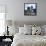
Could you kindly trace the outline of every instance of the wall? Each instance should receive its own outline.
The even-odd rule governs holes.
[[[46,0],[0,0],[0,4],[6,4],[7,6],[6,10],[7,9],[6,11],[9,13],[6,15],[6,19],[9,20],[24,21],[46,21]],[[37,5],[37,16],[24,16],[24,3],[35,3],[36,1]]]

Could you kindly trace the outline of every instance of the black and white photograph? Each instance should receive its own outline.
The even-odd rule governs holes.
[[[37,4],[35,3],[24,3],[24,15],[27,16],[36,16],[37,12]]]

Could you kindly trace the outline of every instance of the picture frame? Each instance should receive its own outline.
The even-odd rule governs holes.
[[[36,16],[37,14],[37,3],[24,3],[24,16]]]

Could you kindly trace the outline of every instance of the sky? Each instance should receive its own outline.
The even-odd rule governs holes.
[[[34,10],[36,8],[36,4],[25,4],[25,9],[26,11],[28,6],[29,7],[33,6]]]

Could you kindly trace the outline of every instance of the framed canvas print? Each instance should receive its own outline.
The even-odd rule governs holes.
[[[36,16],[37,14],[37,3],[24,3],[24,15],[27,16]]]

